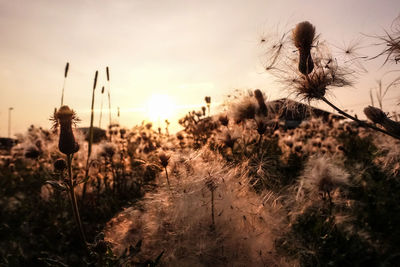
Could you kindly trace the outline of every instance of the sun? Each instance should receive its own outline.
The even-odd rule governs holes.
[[[173,100],[170,96],[166,95],[158,94],[153,94],[150,98],[147,104],[147,114],[149,119],[154,122],[158,122],[171,118],[174,114],[176,110],[176,106]]]

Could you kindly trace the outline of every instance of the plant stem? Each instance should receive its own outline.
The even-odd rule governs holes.
[[[211,203],[212,219],[212,226],[215,227],[215,223],[214,208],[214,190],[211,190]]]
[[[72,174],[72,162],[73,154],[68,154],[67,157],[68,170],[69,184],[69,189],[71,204],[75,220],[79,229],[80,236],[84,244],[84,245],[86,249],[86,239],[81,221],[78,207],[76,197],[74,190],[75,185],[74,184]]]
[[[170,187],[170,184],[168,174],[167,169],[168,168],[164,167],[166,175],[167,183],[168,183],[168,187]]]
[[[384,130],[373,125],[360,120],[350,115],[337,107],[329,101],[324,97],[322,97],[321,100],[322,100],[327,104],[337,111],[342,115],[356,122],[365,127],[367,127],[385,134],[397,139],[400,139],[400,136],[398,136]]]

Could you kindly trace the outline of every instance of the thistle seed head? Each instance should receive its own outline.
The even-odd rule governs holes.
[[[297,24],[293,31],[292,30],[294,44],[297,48],[303,50],[303,49],[308,50],[310,50],[315,36],[315,28],[310,22],[306,21]]]
[[[293,31],[293,37],[294,45],[298,48],[299,52],[299,64],[298,68],[301,73],[305,75],[309,74],[313,71],[314,67],[314,63],[310,51],[314,40],[315,34],[315,27],[311,24],[307,20],[296,25],[295,29]]]

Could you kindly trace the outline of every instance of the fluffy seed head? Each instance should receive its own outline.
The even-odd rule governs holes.
[[[310,22],[306,21],[297,24],[293,31],[292,30],[294,45],[299,49],[303,49],[310,50],[311,47],[315,36],[315,28]]]
[[[332,159],[325,157],[314,157],[310,158],[306,165],[305,171],[303,177],[303,183],[305,188],[312,192],[329,192],[333,190],[342,185],[345,185],[349,183],[348,178],[349,178],[349,174],[337,165],[332,162]]]

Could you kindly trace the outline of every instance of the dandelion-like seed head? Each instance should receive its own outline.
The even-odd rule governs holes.
[[[315,35],[315,28],[310,22],[306,21],[297,24],[293,31],[292,30],[294,45],[299,49],[311,49],[311,47],[313,43]]]
[[[316,157],[310,158],[306,165],[306,167],[303,176],[303,182],[305,188],[312,192],[329,192],[343,185],[349,184],[349,174],[337,165],[333,163],[331,159],[324,157]]]
[[[257,108],[257,104],[254,98],[252,97],[246,97],[241,100],[233,105],[231,111],[232,109],[233,116],[236,122],[237,121],[244,121],[248,119],[254,119],[256,114]]]

